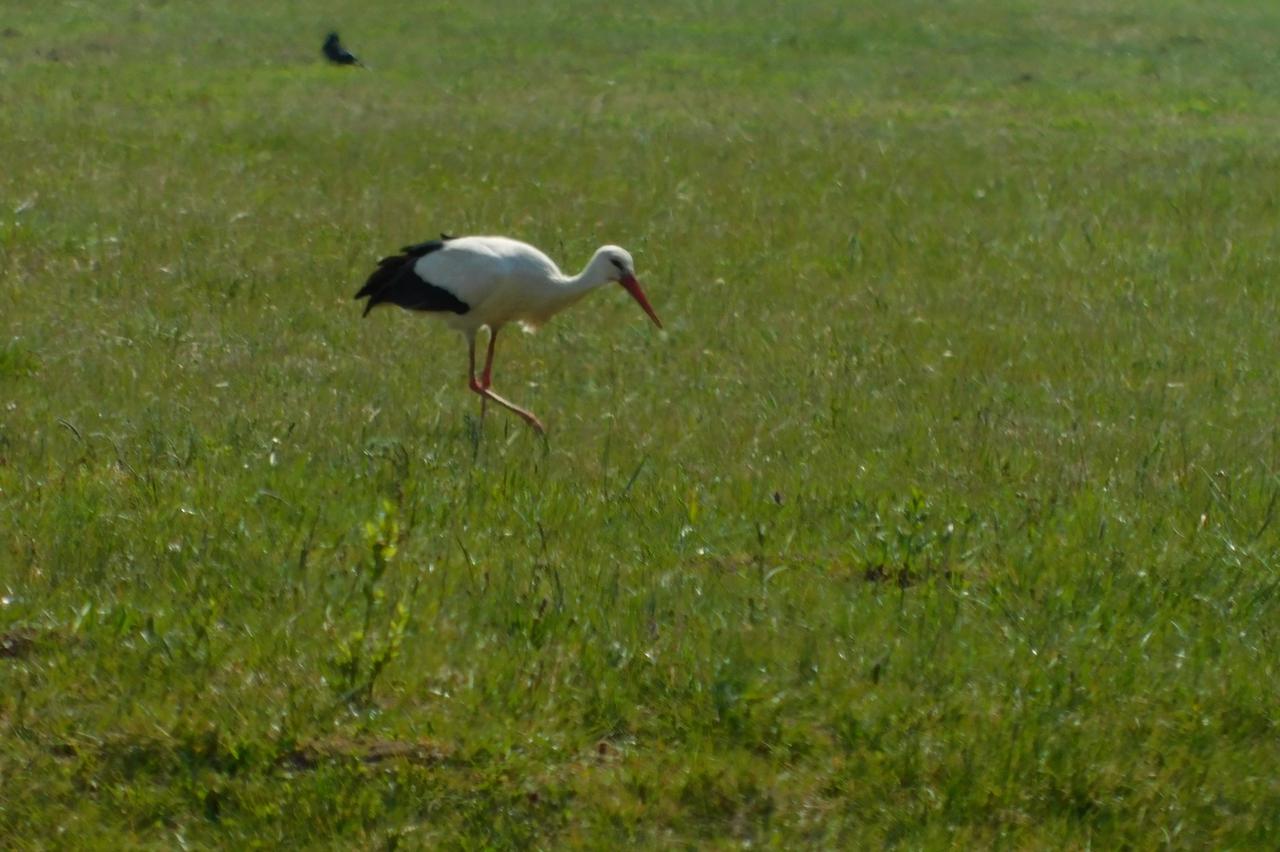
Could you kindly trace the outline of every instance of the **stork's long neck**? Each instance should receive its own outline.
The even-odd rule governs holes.
[[[561,274],[559,279],[560,291],[565,306],[574,303],[589,292],[611,282],[610,266],[607,260],[599,250],[578,275],[566,276]]]

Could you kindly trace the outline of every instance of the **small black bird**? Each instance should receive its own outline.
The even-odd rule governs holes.
[[[341,44],[338,33],[332,31],[327,37],[321,49],[324,54],[332,63],[340,65],[355,65],[363,67],[363,63]]]

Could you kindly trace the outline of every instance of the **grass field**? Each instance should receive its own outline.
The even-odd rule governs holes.
[[[305,3],[49,2],[0,4],[0,838],[28,848],[665,846],[1266,848],[1280,832],[1280,294],[1280,6],[1259,0],[799,2]],[[509,234],[542,246],[573,272],[605,241],[627,246],[667,331],[659,333],[617,287],[596,294],[534,336],[504,334],[494,386],[547,421],[547,441],[501,410],[479,422],[461,338],[436,323],[388,308],[362,320],[351,297],[382,254],[440,232]],[[372,70],[326,67],[317,48],[333,27]]]

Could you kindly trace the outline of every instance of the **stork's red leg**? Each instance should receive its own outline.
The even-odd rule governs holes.
[[[474,334],[468,338],[469,348],[469,365],[468,378],[469,386],[474,390],[477,382],[475,375],[476,370],[475,347],[475,339]],[[487,398],[481,393],[481,413],[480,420],[482,425],[486,414]],[[492,339],[490,342],[490,353],[492,353]]]
[[[495,328],[490,331],[485,364],[481,378],[481,384],[486,389],[491,388],[491,375],[496,343],[497,329]]]
[[[474,373],[475,365],[474,338],[470,341],[469,353],[470,359],[470,389],[482,397],[482,419],[484,411],[484,400],[491,400],[513,412],[519,416],[540,433],[545,433],[545,427],[533,413],[503,398],[491,390],[491,375],[497,330],[491,330],[485,366],[481,377],[477,380]]]

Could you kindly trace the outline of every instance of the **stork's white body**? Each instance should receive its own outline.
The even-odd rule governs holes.
[[[470,358],[469,385],[483,400],[492,400],[516,413],[541,432],[542,424],[532,413],[500,397],[489,388],[496,335],[505,324],[516,321],[529,328],[536,328],[593,290],[612,281],[622,285],[660,328],[661,324],[636,279],[631,255],[617,246],[600,247],[580,274],[567,277],[547,255],[530,245],[503,236],[447,238],[404,248],[402,254],[384,258],[356,297],[368,298],[365,315],[377,304],[388,303],[437,315],[467,338]],[[490,329],[488,351],[482,375],[475,376],[475,337],[482,326]]]
[[[423,280],[448,291],[471,308],[466,314],[446,313],[440,314],[450,326],[471,337],[482,327],[497,329],[510,322],[519,322],[532,330],[544,324],[556,313],[570,306],[591,290],[609,282],[608,269],[594,269],[590,263],[582,276],[566,276],[548,256],[533,246],[507,237],[465,237],[447,241],[443,248],[419,258],[414,265],[414,272]]]

